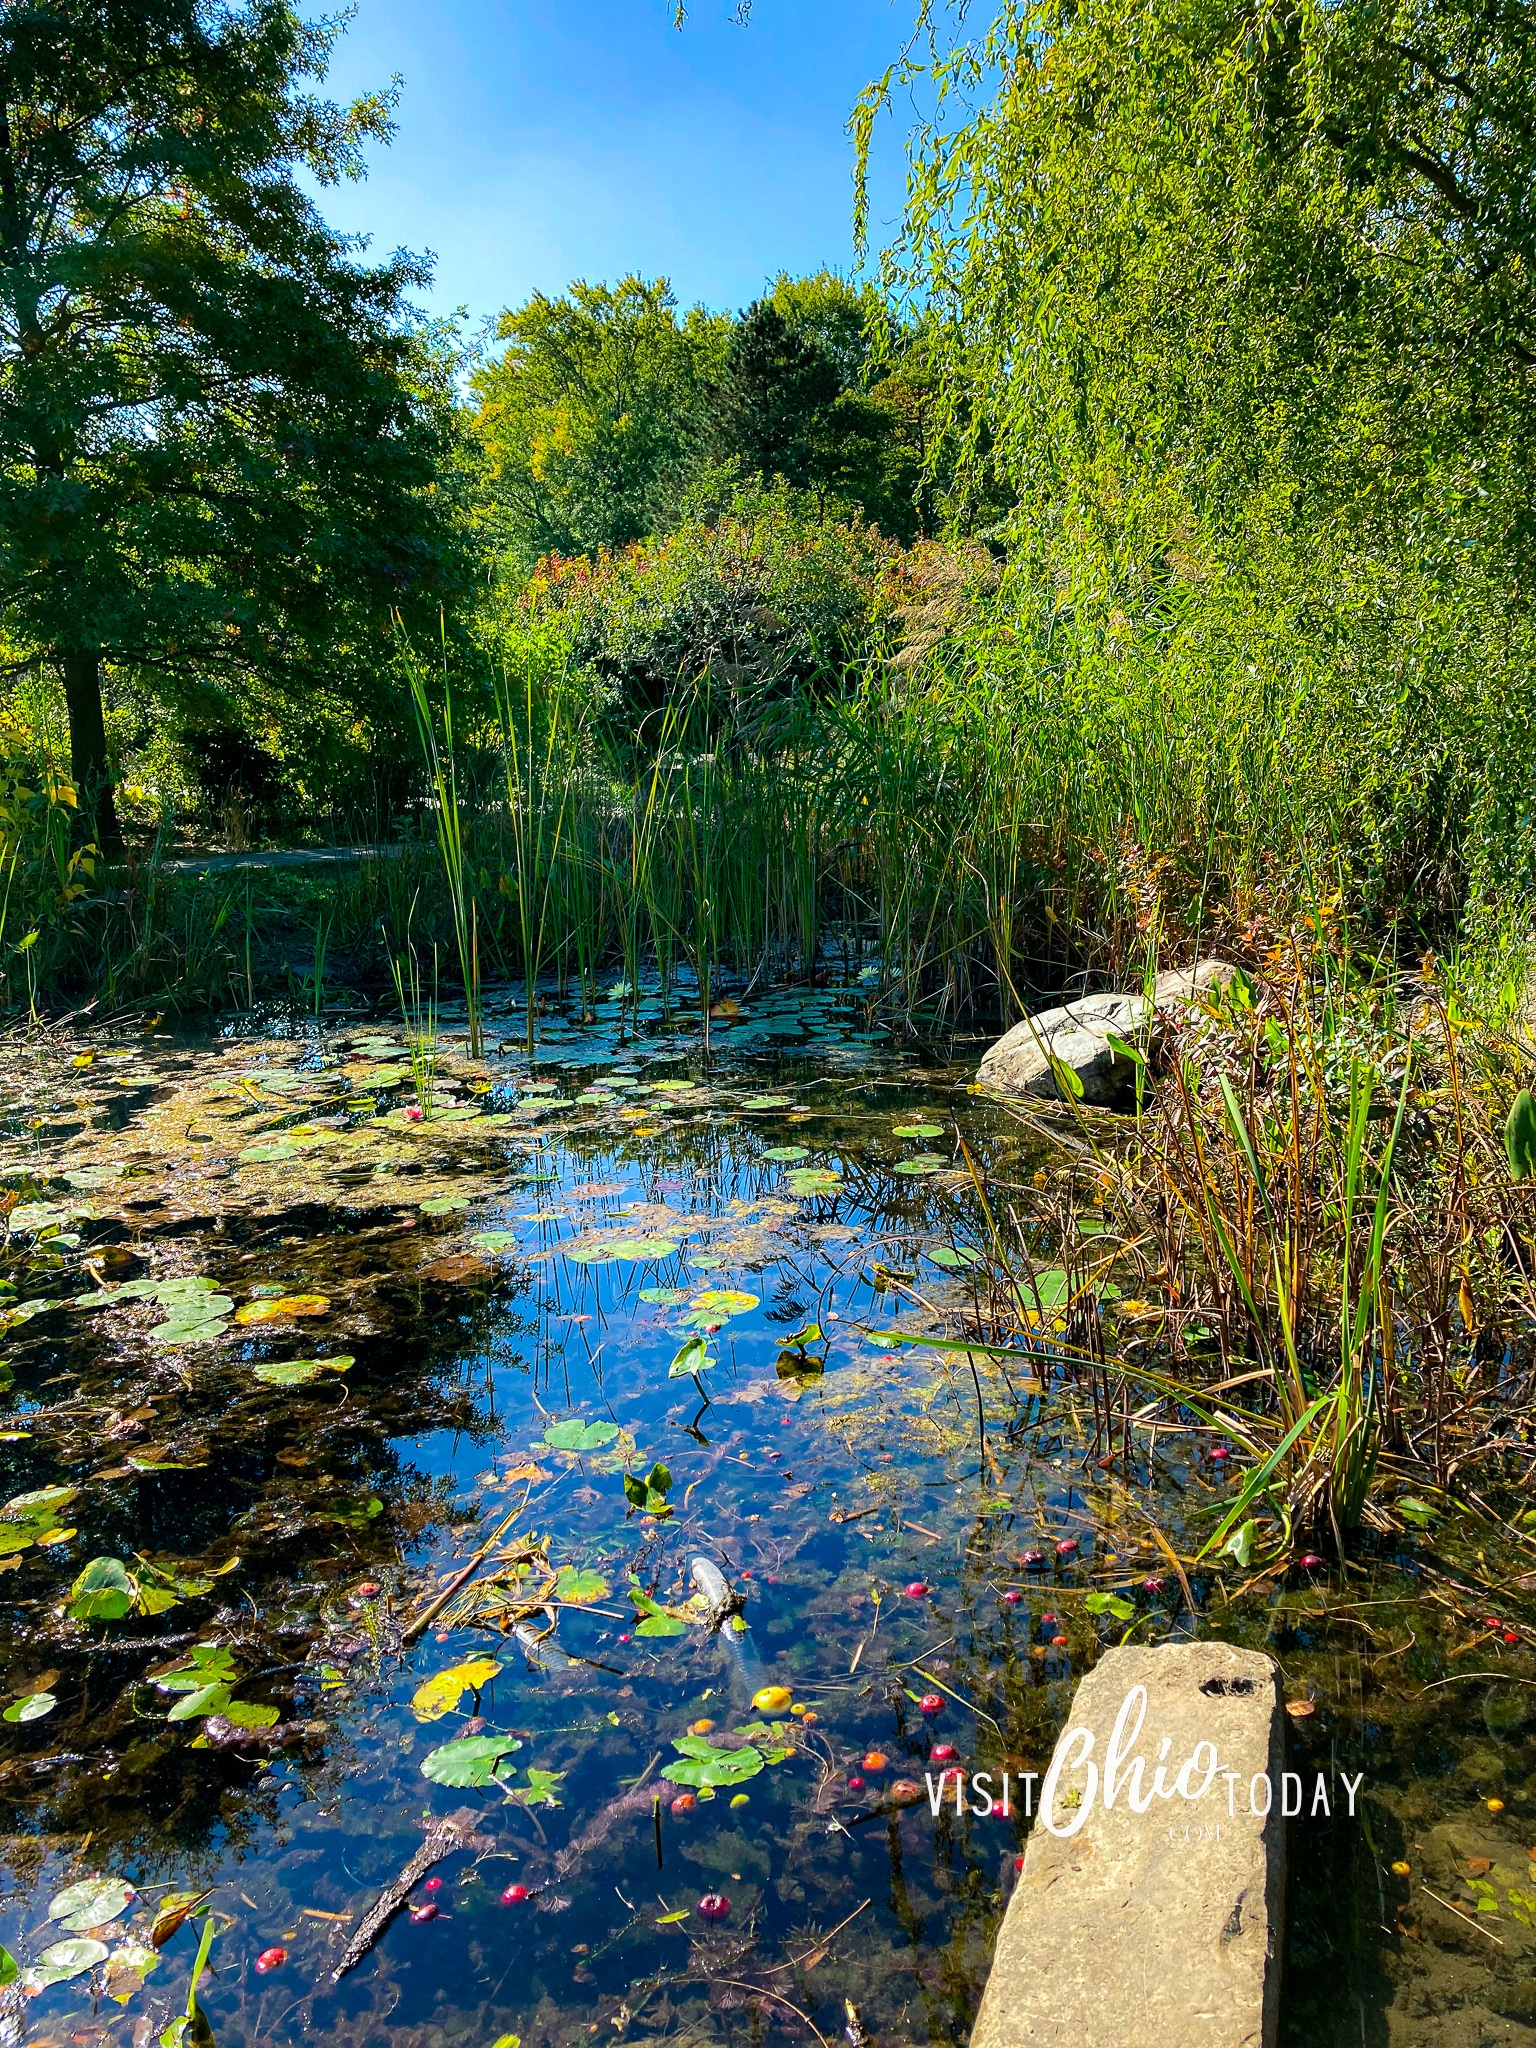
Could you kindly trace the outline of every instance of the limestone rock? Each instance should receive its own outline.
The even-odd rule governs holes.
[[[1075,1073],[1082,1083],[1082,1100],[1092,1106],[1119,1107],[1134,1090],[1135,1065],[1108,1042],[1110,1033],[1132,1044],[1143,1038],[1154,1044],[1168,1017],[1202,997],[1214,984],[1230,979],[1234,969],[1217,958],[1205,958],[1186,968],[1165,970],[1156,977],[1150,1009],[1143,993],[1110,993],[1087,996],[1024,1019],[987,1050],[976,1080],[983,1090],[1004,1095],[1062,1099],[1057,1064]]]
[[[1056,1752],[1063,1767],[1051,1795],[1051,1829],[1038,1805],[1022,1869],[1005,1916],[971,2041],[973,2048],[1269,2048],[1277,2031],[1284,1885],[1284,1726],[1276,1666],[1263,1654],[1217,1643],[1112,1649],[1081,1684]],[[1118,1721],[1123,1738],[1114,1801],[1106,1807],[1104,1777]],[[1182,1782],[1181,1770],[1202,1745],[1213,1746],[1217,1761],[1202,1753]]]

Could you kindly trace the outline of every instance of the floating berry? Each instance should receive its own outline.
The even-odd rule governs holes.
[[[759,1689],[753,1696],[751,1704],[755,1710],[772,1713],[782,1713],[790,1708],[792,1696],[791,1689],[781,1685],[769,1685]]]
[[[701,1717],[690,1724],[689,1731],[690,1735],[707,1735],[715,1728],[715,1722],[707,1717]]]
[[[441,1890],[443,1881],[437,1877],[431,1877],[424,1881],[423,1890],[430,1892]]]
[[[1038,1550],[1029,1550],[1022,1554],[1016,1561],[1024,1569],[1037,1569],[1043,1567],[1047,1561],[1044,1553]]]
[[[1014,1862],[1014,1866],[1016,1873],[1022,1871],[1024,1864],[1024,1857],[1020,1855],[1015,1857]]]
[[[1015,1605],[1021,1602],[1023,1595],[1017,1590],[1009,1589],[1000,1594],[1000,1599],[1004,1604]]]
[[[1324,1560],[1320,1555],[1313,1553],[1308,1553],[1301,1556],[1297,1561],[1298,1567],[1304,1570],[1311,1570],[1323,1566]]]
[[[378,1582],[370,1581],[365,1581],[356,1588],[356,1596],[366,1600],[375,1598],[379,1595],[381,1588]]]
[[[890,1788],[890,1797],[897,1806],[908,1806],[914,1804],[924,1796],[922,1789],[911,1779],[895,1779]]]
[[[1066,1645],[1068,1640],[1066,1636],[1057,1634],[1051,1638],[1052,1646],[1061,1647]]]
[[[281,1947],[274,1946],[265,1950],[256,1958],[254,1966],[258,1974],[266,1974],[283,1966],[287,1960],[287,1951]]]
[[[1047,1625],[1054,1625],[1057,1621],[1057,1616],[1053,1613],[1046,1613],[1041,1616],[1042,1624]]]
[[[919,1581],[910,1582],[905,1588],[905,1592],[908,1597],[919,1599],[927,1596],[929,1589],[925,1582]]]
[[[630,1632],[623,1632],[618,1637],[619,1643],[626,1643],[630,1642],[632,1638]]]
[[[729,1910],[729,1901],[723,1894],[709,1893],[699,1899],[696,1909],[700,1916],[711,1921],[720,1921],[727,1917]]]
[[[888,1758],[886,1754],[877,1750],[871,1750],[865,1754],[862,1760],[862,1769],[874,1773],[883,1772],[888,1766]]]
[[[527,1900],[530,1895],[528,1887],[520,1883],[513,1883],[505,1888],[500,1896],[501,1903],[505,1905],[519,1904]]]
[[[440,1916],[440,1910],[436,1903],[428,1901],[410,1909],[409,1919],[416,1924],[425,1924]]]
[[[918,1703],[920,1711],[925,1714],[935,1714],[941,1711],[944,1703],[942,1696],[936,1693],[929,1693],[921,1696]]]
[[[954,1782],[963,1784],[965,1776],[964,1768],[955,1764],[941,1770],[939,1783],[944,1785]]]
[[[854,1775],[848,1778],[847,1782],[849,1791],[862,1791],[865,1787],[866,1781],[862,1776]]]
[[[674,1797],[670,1803],[670,1810],[675,1814],[681,1814],[694,1810],[697,1803],[696,1796],[690,1792],[683,1792]]]
[[[1507,1645],[1517,1645],[1520,1640],[1519,1635],[1513,1631],[1506,1630],[1503,1635],[1503,1639]]]
[[[1493,1814],[1498,1814],[1504,1812],[1504,1802],[1497,1798],[1489,1798],[1484,1802],[1487,1811]]]
[[[935,1745],[931,1752],[931,1759],[936,1762],[942,1763],[950,1761],[956,1758],[958,1753],[954,1745],[946,1742]]]
[[[1076,1539],[1064,1539],[1056,1545],[1056,1553],[1058,1557],[1063,1558],[1069,1557],[1078,1551],[1079,1545]]]
[[[1411,1866],[1407,1861],[1397,1860],[1392,1863],[1390,1867],[1392,1874],[1399,1877],[1408,1877],[1411,1873]]]
[[[1216,1461],[1225,1461],[1230,1455],[1229,1451],[1224,1447],[1217,1446],[1212,1448],[1210,1452],[1211,1458]]]
[[[1141,1589],[1150,1594],[1156,1594],[1162,1592],[1166,1586],[1166,1579],[1162,1576],[1154,1575],[1148,1577],[1141,1582]]]

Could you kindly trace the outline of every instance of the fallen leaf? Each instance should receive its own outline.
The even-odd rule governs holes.
[[[331,1305],[328,1297],[317,1295],[294,1295],[248,1302],[236,1310],[234,1319],[237,1324],[250,1325],[294,1317],[318,1316],[327,1313]]]

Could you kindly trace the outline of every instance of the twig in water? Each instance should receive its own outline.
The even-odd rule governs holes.
[[[806,1955],[769,1968],[765,1973],[772,1974],[796,1968],[807,1962],[810,1956],[826,1949],[837,1934],[871,1904],[871,1899],[866,1899],[825,1936],[819,1937],[814,1947]]]
[[[746,1991],[758,1997],[767,1998],[783,2006],[802,2020],[823,2048],[830,2048],[830,2045],[807,2014],[777,1993],[765,1990],[761,1987],[736,1980],[712,1978],[712,1982]]]
[[[1427,1886],[1420,1887],[1429,1897],[1454,1914],[1502,1949],[1504,1945],[1501,1939],[1479,1925],[1476,1920],[1449,1901],[1445,1900]]]
[[[464,1809],[431,1824],[425,1840],[396,1877],[384,1889],[367,1914],[328,1979],[333,1986],[365,1956],[420,1878],[434,1865],[456,1849],[488,1850],[495,1846],[491,1838],[477,1833],[478,1813],[472,1809]]]
[[[423,1631],[477,1570],[506,1531],[522,1512],[527,1502],[529,1489],[525,1489],[523,1500],[504,1517],[488,1542],[475,1553],[463,1569],[417,1618],[409,1623],[402,1634],[402,1644],[410,1642]]]

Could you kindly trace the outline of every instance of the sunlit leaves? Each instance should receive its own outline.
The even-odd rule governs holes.
[[[105,1925],[125,1912],[135,1897],[132,1887],[118,1879],[99,1877],[73,1883],[54,1896],[48,1906],[48,1920],[61,1921],[69,1932],[84,1932]]]
[[[611,1591],[610,1583],[599,1572],[570,1565],[560,1566],[554,1591],[559,1600],[578,1604],[595,1602],[607,1598]]]
[[[623,1478],[623,1491],[630,1505],[660,1518],[670,1515],[672,1511],[667,1499],[672,1482],[669,1468],[657,1461],[643,1478],[627,1472]]]
[[[755,1747],[727,1748],[716,1746],[707,1737],[688,1736],[675,1740],[674,1747],[683,1754],[662,1766],[661,1775],[673,1782],[687,1786],[715,1788],[740,1784],[758,1775],[764,1769],[765,1759]]]
[[[315,1294],[302,1295],[287,1295],[248,1302],[236,1311],[234,1320],[243,1327],[272,1321],[325,1315],[330,1307],[330,1298]]]
[[[351,1355],[340,1355],[333,1358],[315,1359],[257,1364],[252,1369],[254,1376],[265,1383],[281,1387],[287,1387],[306,1384],[328,1373],[345,1373],[356,1361]]]
[[[465,1691],[479,1692],[503,1667],[495,1659],[481,1658],[455,1665],[428,1678],[416,1688],[411,1700],[411,1709],[418,1721],[428,1722],[440,1719],[456,1709]]]
[[[689,1339],[676,1353],[669,1368],[669,1378],[696,1377],[702,1371],[716,1363],[703,1336],[696,1336]]]
[[[631,1580],[629,1594],[639,1617],[634,1631],[636,1635],[649,1637],[682,1635],[687,1633],[687,1622],[669,1612],[642,1589],[637,1581]]]

